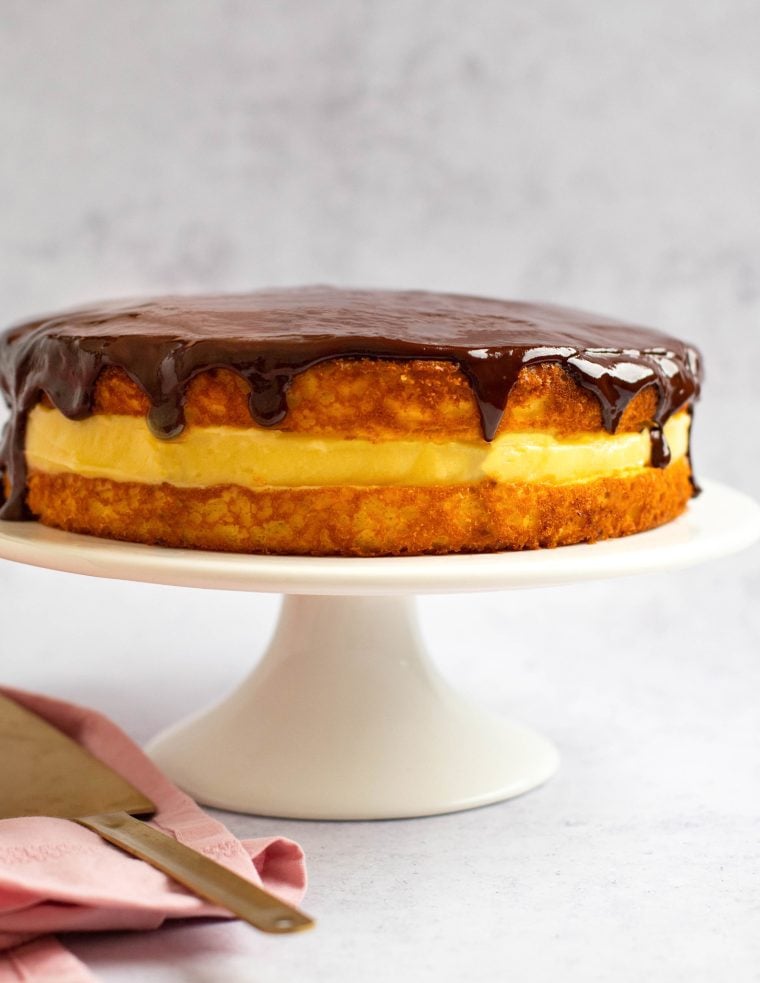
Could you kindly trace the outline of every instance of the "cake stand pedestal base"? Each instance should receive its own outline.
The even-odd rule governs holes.
[[[0,557],[60,571],[184,587],[287,594],[276,633],[261,663],[237,691],[216,706],[172,727],[154,740],[148,750],[170,777],[203,803],[243,812],[309,819],[375,819],[420,816],[463,809],[510,798],[543,783],[557,767],[557,753],[545,738],[466,702],[434,670],[419,637],[411,597],[416,594],[533,588],[683,568],[742,550],[760,538],[760,507],[748,495],[707,480],[702,493],[680,518],[657,529],[621,539],[536,551],[472,555],[367,558],[245,555],[161,548],[64,533],[32,522],[0,522]]]
[[[559,757],[551,742],[530,730],[475,706],[455,693],[436,671],[421,641],[412,597],[347,597],[290,595],[285,597],[278,626],[265,656],[245,682],[223,702],[163,732],[147,748],[159,766],[196,799],[213,806],[265,815],[315,819],[373,819],[410,817],[455,811],[510,798],[542,784],[556,769]]]

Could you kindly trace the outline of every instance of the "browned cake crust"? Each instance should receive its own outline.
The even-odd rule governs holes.
[[[397,362],[362,359],[342,359],[320,364],[295,377],[288,393],[288,414],[276,429],[307,434],[390,439],[402,437],[481,440],[482,436],[478,408],[472,389],[459,368],[451,363],[416,360]],[[509,395],[506,409],[497,432],[539,430],[558,435],[604,431],[599,401],[558,365],[545,364],[523,369]],[[248,405],[249,386],[231,370],[204,371],[190,382],[184,405],[186,423],[191,426],[229,425],[239,427],[256,427]],[[99,375],[95,391],[94,412],[146,417],[150,407],[147,395],[122,369],[108,368]],[[650,423],[658,400],[654,388],[640,392],[628,405],[616,432],[636,431]]]
[[[253,490],[231,485],[202,489],[120,482],[69,475],[32,474],[28,480],[28,501],[32,510],[45,524],[70,531],[158,545],[256,553],[360,556],[516,550],[589,542],[640,532],[668,522],[682,513],[693,493],[688,462],[682,458],[664,469],[647,468],[625,475],[563,485],[483,482],[469,485],[422,487],[338,487]]]

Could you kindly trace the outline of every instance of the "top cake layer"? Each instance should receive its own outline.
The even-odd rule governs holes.
[[[437,293],[376,291],[309,287],[260,291],[244,295],[161,298],[133,304],[105,304],[12,327],[0,340],[0,380],[13,412],[2,455],[10,492],[2,513],[5,518],[20,517],[24,485],[23,445],[26,416],[44,393],[64,415],[77,420],[92,414],[97,380],[104,368],[122,369],[140,388],[148,399],[148,422],[155,435],[170,438],[182,430],[184,401],[190,381],[210,369],[231,369],[250,386],[249,407],[252,419],[262,426],[277,426],[287,415],[287,393],[294,377],[320,363],[335,359],[410,360],[454,363],[466,377],[477,402],[483,437],[490,441],[496,433],[510,393],[524,367],[559,364],[575,382],[598,399],[605,430],[614,432],[631,401],[647,388],[657,393],[652,416],[653,464],[667,463],[660,433],[665,420],[699,394],[699,355],[693,347],[659,332],[576,311],[550,306]]]

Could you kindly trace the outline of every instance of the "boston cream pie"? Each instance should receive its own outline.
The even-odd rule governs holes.
[[[676,518],[694,493],[689,454],[690,415],[699,391],[700,359],[694,347],[656,332],[564,308],[448,294],[313,288],[261,290],[245,295],[161,298],[133,304],[113,303],[22,324],[0,338],[0,381],[11,410],[2,450],[5,496],[0,518],[31,518],[70,531],[161,545],[260,553],[370,556],[538,548],[608,538],[645,530]]]

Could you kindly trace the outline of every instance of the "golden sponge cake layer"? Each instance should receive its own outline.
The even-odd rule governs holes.
[[[682,458],[663,469],[643,468],[611,477],[564,484],[489,481],[463,485],[418,487],[333,487],[254,490],[232,485],[200,489],[86,478],[72,474],[30,474],[28,482],[28,503],[33,513],[48,525],[71,531],[164,546],[276,554],[382,556],[531,549],[594,541],[639,532],[672,520],[682,512],[693,493],[688,462]]]
[[[288,413],[275,429],[287,432],[381,439],[400,437],[479,440],[483,437],[477,404],[470,384],[458,367],[448,362],[413,360],[404,362],[363,359],[340,359],[316,365],[295,377],[287,395]],[[552,434],[605,433],[599,401],[558,365],[546,364],[523,368],[512,390],[497,432],[539,430]],[[229,426],[253,428],[258,426],[251,417],[248,385],[239,375],[223,368],[200,373],[188,385],[183,412],[188,426]],[[142,389],[121,369],[109,368],[100,374],[94,393],[94,413],[146,416],[151,406]],[[628,406],[615,432],[639,431],[652,421],[658,399],[654,388],[640,392]]]

